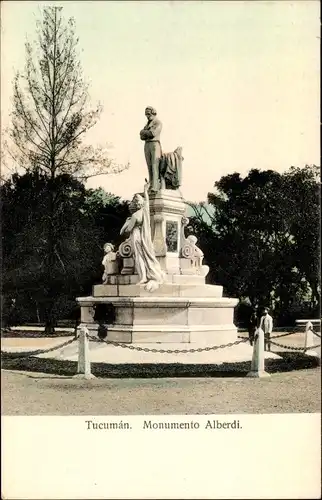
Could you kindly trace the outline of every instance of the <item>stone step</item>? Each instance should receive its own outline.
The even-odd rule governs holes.
[[[118,284],[112,285],[95,285],[93,288],[93,296],[96,297],[175,297],[184,297],[191,298],[195,297],[206,298],[208,297],[221,298],[223,293],[223,287],[218,285],[194,284],[173,284],[168,283],[166,284],[162,284],[157,290],[152,293],[146,290],[144,285],[133,284],[123,285]]]
[[[216,350],[188,353],[168,353],[148,352],[118,347],[104,343],[89,342],[91,363],[106,363],[115,365],[122,364],[144,364],[148,363],[157,364],[219,364],[245,362],[246,361],[251,362],[253,350],[248,344],[241,344]],[[153,349],[176,350],[190,349],[205,346],[189,343],[144,343],[135,345],[137,347]],[[38,356],[39,357],[54,358],[62,360],[66,360],[77,361],[79,355],[75,352],[67,352],[61,356],[54,352]],[[281,359],[280,356],[272,352],[265,352],[265,359]]]
[[[201,285],[205,284],[205,277],[200,275],[192,274],[183,275],[173,273],[175,274],[166,274],[165,280],[164,284],[171,284],[194,285]],[[108,285],[123,285],[138,284],[139,279],[137,274],[122,275],[118,274],[116,275],[111,275],[107,276],[105,284],[101,286]]]

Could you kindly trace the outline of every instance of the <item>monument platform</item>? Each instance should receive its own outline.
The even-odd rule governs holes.
[[[144,342],[197,343],[201,345],[207,344],[211,345],[233,342],[237,339],[237,329],[233,322],[234,309],[238,300],[223,297],[223,286],[205,285],[205,278],[201,276],[174,275],[167,275],[164,283],[152,294],[146,290],[144,285],[138,284],[136,275],[116,275],[107,277],[110,284],[98,285],[93,286],[93,296],[77,298],[81,308],[81,322],[92,326],[95,332],[94,311],[96,304],[107,304],[113,308],[115,314],[113,324],[106,324],[108,332],[107,339],[111,341],[137,343]]]
[[[175,365],[179,366],[192,365],[218,365],[218,369],[222,368],[229,371],[234,371],[239,363],[245,363],[245,367],[243,371],[249,371],[248,363],[251,361],[253,349],[248,343],[242,343],[231,347],[207,351],[187,353],[168,353],[148,352],[124,348],[106,344],[105,342],[89,342],[90,356],[91,363],[105,363],[111,365],[143,365],[147,364],[164,365]],[[172,343],[168,342],[156,343],[149,343],[143,342],[140,344],[135,344],[132,346],[144,348],[168,350],[188,350],[200,346],[193,343]],[[63,349],[61,353],[56,351],[36,356],[42,358],[56,359],[62,361],[78,361],[78,345],[75,343]],[[281,357],[273,352],[265,352],[265,359],[281,359]]]

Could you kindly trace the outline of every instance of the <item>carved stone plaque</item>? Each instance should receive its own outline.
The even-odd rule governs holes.
[[[178,222],[176,221],[166,221],[166,239],[167,251],[170,252],[178,252]]]

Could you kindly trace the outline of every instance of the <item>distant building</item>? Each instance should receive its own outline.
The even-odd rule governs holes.
[[[214,215],[214,209],[212,205],[205,203],[201,204],[189,202],[187,202],[186,208],[187,212],[187,216],[188,218],[193,217],[201,217],[206,223],[211,224],[213,213]]]

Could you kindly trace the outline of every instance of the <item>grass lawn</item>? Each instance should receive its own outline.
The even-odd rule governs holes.
[[[128,366],[122,370],[130,369],[130,373],[117,373],[115,366],[104,378],[103,368],[93,366],[93,372],[102,377],[87,381],[72,378],[75,367],[69,375],[5,369],[2,370],[2,415],[110,415],[161,414],[204,414],[259,413],[320,412],[321,402],[321,378],[320,368],[311,360],[306,360],[306,367],[298,365],[293,371],[276,371],[270,366],[271,377],[266,379],[256,379],[246,378],[245,373],[220,375],[209,367],[191,366],[184,367],[184,372],[180,372],[178,367],[162,367],[140,367],[142,372],[136,372]]]
[[[298,352],[283,350],[274,346],[273,350],[282,356],[282,359],[265,361],[265,369],[272,375],[268,379],[253,379],[244,377],[250,369],[250,362],[224,366],[210,365],[118,364],[92,363],[92,371],[97,378],[90,381],[86,381],[72,378],[77,370],[77,362],[42,358],[11,359],[5,355],[2,359],[2,415],[94,415],[177,414],[264,413],[321,412],[321,389],[319,361]],[[42,348],[53,343],[47,338],[25,338],[4,338],[2,349],[6,351],[6,345],[25,349],[38,347]],[[279,339],[283,344],[303,346],[303,336],[297,334]]]

